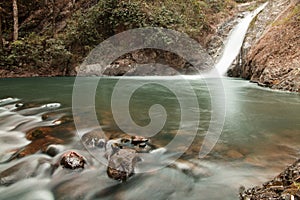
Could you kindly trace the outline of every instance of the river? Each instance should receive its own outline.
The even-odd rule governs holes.
[[[251,187],[273,177],[285,167],[299,157],[300,143],[300,99],[298,94],[271,91],[239,79],[222,78],[225,94],[226,115],[223,130],[217,144],[206,157],[199,159],[199,151],[211,119],[211,99],[216,97],[210,95],[211,91],[221,88],[216,82],[221,81],[212,78],[204,80],[191,76],[183,77],[190,83],[197,98],[198,105],[200,109],[200,122],[197,128],[197,134],[191,146],[177,162],[189,166],[187,171],[180,168],[166,167],[159,170],[135,175],[125,183],[120,183],[108,178],[102,164],[91,160],[88,167],[80,173],[68,173],[60,171],[51,174],[47,173],[48,165],[36,162],[44,158],[49,163],[56,163],[58,156],[52,158],[39,151],[34,154],[10,161],[0,164],[1,176],[0,199],[111,199],[233,199],[237,199],[239,186]],[[1,102],[0,124],[1,162],[5,161],[16,151],[33,142],[25,138],[25,134],[38,127],[51,127],[47,133],[63,141],[64,152],[71,149],[78,151],[89,160],[94,159],[82,146],[72,121],[72,97],[74,78],[18,78],[16,79],[0,79],[0,93],[2,98],[10,97],[19,98],[18,102],[25,104],[20,108],[14,110],[15,102]],[[181,121],[187,127],[194,123],[187,121],[182,121],[180,117],[181,113],[179,101],[175,94],[164,86],[167,82],[171,82],[178,91],[177,95],[182,95],[187,99],[194,98],[189,88],[185,87],[181,77],[128,77],[124,79],[132,85],[140,85],[141,81],[150,83],[138,88],[131,98],[129,107],[133,121],[144,127],[150,122],[148,112],[152,104],[161,104],[167,112],[167,120],[162,130],[151,138],[153,143],[162,148],[175,137]],[[114,120],[111,108],[111,95],[113,90],[120,78],[107,78],[100,79],[96,92],[95,103],[96,112],[101,126],[107,135],[121,136],[121,132]],[[52,120],[41,120],[41,113],[53,116]],[[60,107],[40,107],[50,103],[61,103]],[[60,124],[54,123],[63,115],[70,116]],[[85,78],[85,84],[90,85],[95,78]],[[199,108],[189,108],[191,112],[195,111]],[[176,153],[176,148],[169,151]],[[9,182],[10,177],[16,181]],[[184,137],[181,143],[185,144]],[[84,114],[81,120],[85,120]],[[189,132],[188,128],[184,131]]]
[[[10,200],[90,199],[188,199],[207,200],[220,199],[227,200],[238,199],[239,186],[252,187],[272,178],[299,157],[300,143],[300,101],[299,94],[273,91],[255,85],[243,80],[223,77],[219,78],[210,74],[202,76],[142,77],[104,77],[74,78],[68,77],[0,79],[0,199]],[[141,160],[136,167],[136,174],[123,183],[108,178],[104,161],[105,157],[93,145],[98,132],[107,139],[123,138],[126,134],[149,136],[155,148],[151,153],[140,154]],[[228,40],[223,56],[216,65],[216,69],[220,74],[224,74],[238,53],[246,31],[251,21],[266,5],[265,3],[255,11],[247,15],[232,32]],[[85,166],[83,170],[70,170],[61,167],[60,162],[63,155],[73,150],[85,158]]]

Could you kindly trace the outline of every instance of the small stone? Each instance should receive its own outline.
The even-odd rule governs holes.
[[[96,144],[96,147],[100,148],[104,148],[106,144],[105,140],[103,139],[99,139]]]
[[[52,145],[48,146],[46,150],[46,154],[48,154],[50,156],[54,157],[55,156],[60,152],[62,148],[60,148],[56,145]]]
[[[23,104],[22,103],[18,103],[14,106],[17,108],[19,108],[23,106]]]
[[[83,170],[85,162],[84,157],[73,151],[70,152],[65,154],[64,154],[61,159],[60,163],[64,169],[65,168],[72,169],[72,170],[82,168]]]
[[[145,148],[146,147],[146,143],[140,143],[139,146],[141,148]]]

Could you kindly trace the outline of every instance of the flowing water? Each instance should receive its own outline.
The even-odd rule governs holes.
[[[9,96],[19,98],[2,100],[0,111],[0,150],[1,168],[0,178],[1,182],[0,193],[0,199],[144,199],[238,199],[238,187],[242,185],[249,187],[262,182],[273,177],[281,170],[299,156],[300,144],[300,98],[298,94],[276,92],[260,88],[243,80],[224,78],[222,80],[226,96],[226,117],[222,134],[212,152],[202,159],[198,159],[200,147],[211,119],[211,90],[218,90],[220,86],[215,79],[202,80],[192,76],[186,77],[195,92],[200,110],[201,119],[194,142],[182,157],[177,162],[177,167],[168,167],[152,172],[135,175],[124,184],[107,178],[105,167],[95,159],[82,147],[71,118],[72,93],[74,78],[36,78],[0,79],[0,92],[3,98]],[[182,87],[183,83],[179,77],[126,77],[130,84],[140,84],[141,80],[155,82],[139,88],[134,94],[130,102],[130,110],[133,119],[137,124],[144,125],[149,123],[148,111],[152,104],[160,104],[165,108],[168,115],[166,123],[161,132],[151,138],[153,143],[161,147],[165,146],[175,135],[180,123],[180,105],[175,95],[168,89],[157,84],[164,85],[170,81],[186,99],[193,98],[188,88]],[[40,150],[36,152],[31,149],[41,149],[46,142],[41,142],[44,136],[34,136],[31,131],[37,128],[48,135],[46,139],[49,143],[58,144],[62,148],[62,152],[72,149],[85,156],[88,161],[88,166],[81,172],[69,172],[58,168],[52,173],[48,172],[50,167],[59,161],[60,154],[52,158]],[[100,123],[108,137],[112,135],[117,136],[122,134],[113,119],[110,105],[112,92],[119,78],[101,78],[96,93],[96,110]],[[85,84],[90,85],[94,78],[86,78]],[[14,157],[15,153],[23,150],[23,155]],[[189,126],[190,121],[184,121],[184,125]],[[191,113],[198,108],[190,108]],[[170,151],[176,152],[176,148]]]
[[[249,26],[252,21],[268,4],[268,2],[266,2],[252,12],[247,14],[244,18],[240,20],[239,24],[233,29],[229,37],[225,46],[224,52],[215,67],[218,70],[219,74],[224,75],[234,60],[238,55],[242,46],[244,38],[247,32]]]
[[[80,93],[73,96],[73,86],[76,78],[34,78],[0,79],[0,199],[29,199],[144,199],[223,199],[227,200],[238,199],[239,186],[251,187],[273,177],[299,156],[300,144],[300,94],[276,92],[258,87],[240,79],[218,78],[194,76],[175,76],[173,77],[127,77],[123,78],[111,77],[102,77],[95,88],[96,77],[81,78]],[[95,133],[101,132],[109,139],[123,137],[125,133],[121,130],[130,130],[130,134],[143,135],[143,127],[150,127],[156,134],[150,137],[152,142],[158,149],[150,156],[146,156],[136,170],[137,174],[124,183],[108,178],[105,165],[98,159],[103,155],[91,154],[92,150],[87,151],[88,146],[95,141]],[[216,67],[219,73],[223,74],[236,56],[243,40],[244,35],[252,18],[263,9],[264,5],[246,16],[232,33],[222,57]],[[86,164],[84,170],[69,170],[62,168],[59,164],[62,155],[72,150],[80,154],[85,158]],[[209,129],[217,143],[207,156],[199,159],[199,154],[202,144],[207,142],[205,137]],[[165,160],[167,163],[184,150],[184,154],[172,164],[162,167]],[[162,168],[140,173],[154,163]],[[128,86],[138,88],[126,99]],[[130,114],[120,119],[128,110]],[[176,145],[168,145],[177,139]],[[216,137],[221,129],[220,138]],[[192,143],[187,142],[193,136]],[[222,129],[214,128],[217,124]],[[168,151],[162,151],[165,146]],[[151,127],[151,123],[158,126]],[[116,89],[120,92],[113,93]]]

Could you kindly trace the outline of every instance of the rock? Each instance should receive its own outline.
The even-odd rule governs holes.
[[[299,183],[296,181],[299,179],[300,171],[300,160],[297,160],[294,164],[288,167],[281,173],[272,180],[265,183],[261,186],[257,186],[246,190],[240,190],[240,199],[243,200],[257,200],[278,199],[282,200],[289,199],[299,199]]]
[[[96,148],[94,147],[100,148],[104,148],[105,144],[105,134],[100,130],[93,130],[93,131],[86,133],[81,137],[81,141],[84,143],[86,147],[91,148]]]
[[[148,64],[136,64],[135,68],[127,73],[126,75],[131,76],[166,76],[179,75],[179,69],[181,73],[185,73],[180,69],[178,68],[174,68],[169,65],[166,65],[158,63],[152,63]]]
[[[141,143],[145,143],[149,141],[150,140],[146,138],[141,136],[133,136],[131,139],[131,144],[136,145],[140,144]]]
[[[265,166],[265,162],[264,164],[265,160],[263,158],[259,157],[258,158],[252,155],[248,155],[244,160],[244,162],[248,164],[259,168],[263,168]]]
[[[168,159],[174,155],[172,153],[168,155],[165,154],[167,150],[164,148],[156,148],[149,143],[149,139],[143,137],[136,136],[129,138],[126,137],[119,140],[110,140],[106,143],[112,148],[106,152],[111,156],[107,155],[108,162],[107,173],[110,178],[120,181],[124,182],[130,177],[134,175],[136,165],[139,161],[139,170],[144,169],[149,169],[149,164],[153,163],[155,166],[161,164],[168,163],[168,168],[174,168],[189,176],[195,180],[199,178],[210,176],[211,172],[206,168],[197,164],[189,162],[175,162],[170,165],[169,166]],[[146,148],[148,150],[141,151],[142,148]],[[138,154],[140,153],[146,153],[144,154]],[[107,146],[106,149],[109,149]],[[142,165],[145,164],[145,166]]]
[[[114,76],[122,76],[126,74],[126,73],[131,71],[134,70],[134,65],[133,65],[131,60],[127,59],[121,59],[119,60],[118,60],[113,64],[106,67],[106,69],[104,69],[103,75]]]
[[[112,155],[109,160],[107,169],[107,173],[110,178],[121,181],[125,181],[134,174],[134,168],[139,159],[138,155],[137,155],[135,150],[129,149],[120,149],[120,150]]]
[[[145,50],[140,50],[132,52],[132,55],[131,53],[133,60],[137,63],[154,63],[156,62],[156,58],[158,57],[156,52],[152,50],[148,49],[143,49]]]
[[[66,153],[61,157],[60,163],[63,168],[72,169],[72,170],[77,169],[83,169],[85,164],[86,163],[84,157],[80,155],[73,151]]]
[[[218,57],[221,53],[222,49],[223,49],[224,45],[222,37],[218,36],[213,36],[210,40],[208,44],[208,51],[209,55],[213,56],[214,58]]]
[[[247,79],[263,87],[268,87],[272,89],[282,90],[294,92],[300,92],[300,74],[298,71],[300,65],[299,61],[300,57],[300,39],[298,35],[300,30],[299,21],[299,12],[296,11],[298,6],[286,0],[273,0],[266,8],[256,19],[252,24],[244,41],[244,44],[238,59],[237,65],[230,69],[228,73],[229,76],[240,77]]]
[[[153,144],[151,144],[150,140],[147,138],[140,136],[133,136],[130,138],[122,138],[120,141],[120,147],[124,149],[127,148],[135,150],[138,153],[148,153],[152,150],[156,148]]]
[[[239,159],[244,158],[244,155],[239,152],[235,150],[230,150],[225,154],[231,159]]]
[[[49,146],[48,146],[45,153],[50,156],[54,157],[55,156],[62,151],[64,147],[61,145],[51,145]]]
[[[193,162],[181,160],[180,159],[170,165],[170,167],[177,169],[181,171],[188,176],[194,179],[195,180],[199,180],[197,179],[208,177],[212,175],[212,173],[208,168],[203,166],[198,162]]]
[[[133,136],[131,137],[124,137],[117,139],[107,141],[103,146],[105,146],[105,157],[108,159],[107,174],[110,178],[121,181],[125,181],[134,174],[134,169],[137,162],[142,160],[138,155],[140,153],[150,153],[156,147],[151,144],[149,139],[144,137],[138,136]]]

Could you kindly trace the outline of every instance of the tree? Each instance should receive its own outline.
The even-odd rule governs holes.
[[[15,42],[18,38],[18,11],[17,0],[13,0],[13,18],[14,24],[13,35],[13,39]]]
[[[3,42],[3,32],[2,34],[3,30],[2,21],[4,17],[3,17],[4,15],[3,14],[9,15],[8,14],[8,12],[0,6],[0,51],[4,50],[3,49],[3,45],[4,47]]]
[[[3,10],[0,6],[0,51],[4,50],[3,49],[3,44],[2,29],[2,10]]]
[[[51,21],[52,33],[54,38],[56,37],[56,33],[55,29],[56,25],[56,16],[57,18],[56,13],[56,9],[55,4],[56,4],[55,0],[51,0],[51,5],[50,9],[51,15],[52,20]]]

